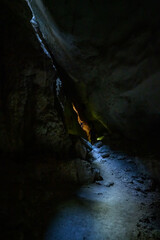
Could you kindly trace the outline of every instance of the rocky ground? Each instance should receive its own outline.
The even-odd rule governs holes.
[[[73,240],[79,240],[83,239],[90,240],[134,240],[138,239],[149,240],[156,240],[160,239],[160,212],[159,208],[160,204],[160,192],[155,182],[147,172],[142,164],[140,164],[138,157],[133,157],[120,152],[111,150],[108,146],[104,146],[100,141],[93,146],[89,145],[90,149],[88,156],[88,161],[92,162],[94,167],[100,169],[102,179],[91,184],[82,186],[77,192],[74,198],[64,202],[58,206],[57,215],[53,217],[45,239],[48,240],[64,240],[68,239]]]
[[[156,183],[147,172],[138,157],[128,155],[118,151],[113,150],[99,142],[93,145],[85,141],[86,148],[79,142],[79,151],[76,159],[63,161],[54,159],[53,156],[37,155],[20,156],[16,158],[4,156],[1,159],[0,177],[1,183],[0,210],[2,231],[1,232],[2,239],[10,239],[23,240],[27,239],[64,240],[129,240],[160,240],[160,192]]]

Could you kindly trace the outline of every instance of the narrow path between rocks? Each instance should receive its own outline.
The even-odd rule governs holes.
[[[73,199],[70,200],[59,205],[56,215],[51,222],[46,234],[45,240],[133,240],[139,239],[152,240],[160,239],[160,193],[156,185],[147,172],[145,172],[143,168],[139,166],[139,158],[131,157],[121,152],[112,151],[109,147],[104,145],[100,141],[94,145],[92,150],[90,153],[90,158],[89,160],[93,162],[93,166],[100,169],[100,172],[103,179],[102,181],[97,181],[94,183],[82,186],[78,191]]]

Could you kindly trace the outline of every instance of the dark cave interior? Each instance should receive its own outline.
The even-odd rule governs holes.
[[[86,0],[17,0],[13,1],[1,0],[0,19],[0,58],[1,62],[0,69],[0,159],[1,195],[0,200],[1,230],[1,238],[21,240],[29,239],[64,240],[160,240],[160,153],[159,149],[160,127],[160,19],[158,1],[136,1],[116,0],[112,1]]]

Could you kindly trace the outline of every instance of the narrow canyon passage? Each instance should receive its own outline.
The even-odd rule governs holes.
[[[91,184],[84,185],[75,193],[75,197],[60,204],[57,209],[57,213],[50,222],[49,227],[46,233],[45,240],[111,240],[123,240],[152,239],[152,240],[160,238],[160,210],[159,206],[160,200],[160,192],[153,180],[149,175],[142,164],[139,166],[140,162],[139,158],[130,156],[121,152],[111,150],[108,146],[103,145],[99,142],[91,147],[94,147],[91,151],[89,161],[93,161],[94,167],[99,168],[103,179]]]
[[[84,0],[1,0],[0,7],[0,148],[0,220],[1,224],[0,239],[9,240],[142,240],[160,240],[160,151],[159,147],[160,127],[160,25],[159,2],[118,0],[112,1]]]

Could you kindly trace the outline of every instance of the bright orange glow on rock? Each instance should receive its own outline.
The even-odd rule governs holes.
[[[78,122],[83,130],[86,132],[87,136],[89,141],[91,142],[91,133],[90,135],[91,129],[87,123],[81,120],[78,112],[74,104],[72,102],[73,109],[76,113],[78,118]]]

